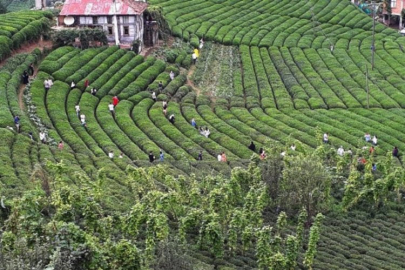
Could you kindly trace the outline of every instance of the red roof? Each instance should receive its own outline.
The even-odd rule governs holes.
[[[146,2],[127,0],[116,0],[115,4],[113,0],[66,0],[60,13],[60,15],[64,16],[79,15],[87,15],[91,16],[96,15],[137,15],[142,14],[147,7],[147,3]],[[115,7],[118,10],[115,13]]]

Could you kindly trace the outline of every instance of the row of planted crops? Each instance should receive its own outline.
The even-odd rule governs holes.
[[[344,48],[358,45],[371,37],[372,20],[348,1],[290,1],[286,0],[280,1],[263,0],[247,1],[232,0],[222,1],[208,0],[200,1],[194,0],[185,2],[180,0],[153,0],[149,3],[158,5],[162,7],[165,18],[168,22],[174,35],[184,38],[198,44],[198,38],[203,38],[229,45],[244,45],[264,47],[275,46],[281,47],[318,48],[329,48],[331,44]],[[376,39],[404,44],[405,39],[397,35],[395,30],[387,28],[379,23],[376,28]]]
[[[2,0],[0,2],[7,11],[7,12],[11,12],[24,11],[28,10],[34,7],[35,5],[35,1],[33,0]]]
[[[373,218],[368,217],[365,213],[359,212],[355,212],[343,217],[330,217],[326,219],[325,227],[322,231],[321,239],[318,245],[318,254],[314,269],[404,269],[405,265],[402,255],[405,247],[405,243],[400,236],[404,233],[404,221],[403,217],[394,212],[387,213],[378,215]]]
[[[207,43],[200,60],[196,66],[196,71],[193,75],[194,80],[203,93],[211,96],[228,98],[230,106],[253,108],[300,109],[369,108],[381,108],[388,109],[404,107],[404,87],[405,69],[401,63],[404,59],[404,54],[398,46],[377,50],[375,56],[375,68],[371,70],[370,58],[371,54],[368,48],[344,50],[335,48],[332,53],[329,49],[321,49],[279,48],[275,47],[265,48],[242,46],[236,51],[231,47]]]
[[[45,33],[50,27],[50,23],[49,19],[53,16],[50,12],[27,11],[8,13],[0,15],[0,60],[1,60],[10,55],[11,51],[21,47],[24,43],[38,40],[41,34]]]
[[[404,54],[398,47],[384,50],[377,50],[375,57],[375,67],[372,71],[369,61],[371,55],[369,48],[345,50],[336,48],[332,52],[328,49],[276,48],[277,47],[264,48],[241,46],[240,49],[243,66],[243,82],[246,99],[247,107],[278,108],[278,109],[291,108],[299,109],[342,108],[383,108],[387,109],[404,107],[405,94],[404,81],[405,69],[401,63],[404,59]],[[367,93],[367,86],[370,94],[368,100]],[[365,69],[369,69],[368,74]]]
[[[368,145],[363,139],[366,132],[379,137],[376,154],[384,154],[395,146],[405,152],[403,136],[405,105],[403,38],[381,25],[377,26],[375,68],[370,70],[370,19],[345,1],[267,1],[207,0],[203,1],[151,0],[151,4],[160,4],[174,34],[184,38],[196,46],[201,38],[240,47],[219,46],[206,41],[193,76],[202,92],[198,95],[187,81],[187,71],[179,66],[188,67],[192,58],[182,51],[174,61],[177,65],[173,65],[151,56],[146,58],[114,46],[80,50],[70,47],[57,48],[41,61],[35,78],[26,89],[26,111],[19,107],[17,95],[22,73],[30,63],[37,61],[40,54],[23,55],[12,58],[0,69],[0,157],[2,164],[0,171],[0,187],[18,195],[30,183],[29,178],[37,163],[63,161],[71,168],[70,173],[81,172],[92,178],[99,173],[105,174],[108,179],[109,208],[116,209],[130,204],[128,185],[124,172],[129,164],[137,166],[149,166],[148,155],[151,151],[158,158],[160,150],[165,153],[164,164],[169,164],[173,174],[212,172],[229,173],[231,167],[245,165],[253,152],[246,147],[253,141],[258,149],[279,141],[288,154],[294,154],[289,145],[297,144],[297,153],[321,144],[321,135],[327,131],[333,147],[352,148],[353,152]],[[314,269],[400,269],[404,267],[402,257],[403,243],[393,237],[401,233],[402,219],[389,216],[376,219],[369,227],[364,216],[328,219]],[[26,41],[38,36],[45,27],[46,13],[28,13],[23,16],[0,17],[0,35],[8,47],[1,46],[6,54]],[[202,136],[190,123],[193,118],[199,126],[210,128],[210,137]],[[21,134],[10,131],[16,114],[21,117]],[[107,110],[113,96],[117,96],[121,100],[115,109],[115,117]],[[38,130],[46,131],[50,145],[38,143]],[[85,115],[87,125],[83,126],[75,111],[75,105],[80,105],[81,113]],[[54,84],[49,91],[45,91],[43,81],[52,77]],[[218,162],[216,158],[221,151],[226,153],[229,163]],[[162,112],[162,101],[169,101],[167,115]],[[170,123],[166,117],[175,114],[175,123]],[[157,103],[152,100],[151,91],[157,92]],[[59,141],[65,142],[63,150],[56,148]],[[366,89],[367,85],[370,91],[369,110]],[[239,259],[232,263],[242,266],[245,262]],[[203,161],[196,161],[200,151],[203,155]],[[107,157],[110,150],[116,154],[114,158]],[[94,96],[90,92],[91,87],[98,90]],[[77,84],[73,90],[70,85],[73,80]],[[33,141],[26,135],[33,131]],[[176,74],[172,81],[169,72]],[[249,253],[244,260],[252,260]],[[86,79],[91,83],[85,88]],[[164,86],[159,90],[159,82]]]
[[[107,191],[113,195],[110,203],[116,209],[128,203],[127,188],[123,171],[128,164],[147,165],[147,155],[150,150],[156,153],[161,149],[165,152],[167,162],[173,165],[173,170],[178,173],[187,172],[190,166],[194,166],[199,170],[223,171],[227,165],[214,161],[218,151],[226,151],[232,166],[242,165],[240,160],[250,158],[251,152],[246,148],[252,139],[258,147],[268,145],[270,141],[280,141],[288,147],[292,142],[298,145],[297,151],[315,147],[320,142],[317,138],[319,131],[330,133],[331,142],[335,145],[355,148],[364,146],[363,134],[369,132],[379,136],[378,152],[382,153],[395,145],[405,150],[401,135],[401,128],[405,123],[402,109],[375,109],[354,108],[349,110],[335,109],[326,110],[261,108],[229,107],[229,100],[218,97],[216,106],[212,108],[210,99],[205,95],[196,96],[185,83],[185,77],[178,69],[152,57],[146,59],[115,47],[90,49],[82,51],[69,47],[63,47],[54,51],[41,62],[36,80],[31,83],[29,91],[35,109],[50,137],[66,142],[63,151],[30,141],[26,134],[32,128],[22,122],[22,134],[17,134],[2,128],[2,159],[6,165],[3,170],[8,173],[8,178],[2,176],[2,185],[11,189],[30,185],[28,172],[32,171],[38,162],[63,160],[70,166],[92,177],[98,168],[109,168],[105,173],[110,179]],[[402,247],[392,239],[397,249],[387,255],[388,250],[375,244],[372,249],[361,249],[356,242],[344,244],[336,244],[337,239],[341,239],[345,231],[334,229],[334,221],[329,221],[320,245],[319,258],[314,267],[316,269],[343,267],[376,267],[382,269],[401,265],[400,261],[383,266],[380,259],[386,256],[396,259]],[[365,234],[358,238],[359,244],[369,240],[377,232],[375,228],[361,228],[361,221],[347,226],[356,231],[360,228]],[[189,124],[193,117],[199,125],[209,127],[211,134],[208,139],[201,135]],[[17,69],[8,70],[11,76],[27,68],[28,63],[35,60],[29,55],[17,63]],[[176,122],[172,125],[162,113],[162,100],[169,100],[168,114],[176,114]],[[108,112],[107,105],[116,94],[121,100],[116,108],[116,118]],[[86,115],[87,128],[81,125],[74,108],[76,104],[80,105],[82,113]],[[110,150],[124,152],[125,158],[108,159],[107,155]],[[50,77],[54,78],[54,84],[48,92],[44,91],[43,80]],[[252,260],[249,255],[231,261],[236,265],[243,265],[245,260]],[[158,102],[154,103],[148,90],[158,90]],[[204,161],[199,164],[195,160],[200,149],[204,154]],[[373,258],[363,263],[360,258],[365,253]],[[99,89],[95,97],[89,93],[91,87]],[[157,81],[162,81],[165,87],[159,93]],[[169,77],[170,70],[177,74],[172,82]],[[84,82],[87,78],[90,82],[90,87],[84,90]],[[76,81],[76,89],[70,89],[70,81]],[[4,96],[9,103],[17,98]],[[338,253],[338,262],[329,260]],[[352,246],[357,247],[354,253],[347,249]],[[191,165],[186,165],[186,160],[191,161]],[[7,118],[13,117],[12,111]],[[22,115],[22,121],[28,116]],[[209,260],[202,256],[202,260]]]
[[[230,107],[226,99],[218,98],[216,108],[212,109],[208,96],[196,96],[185,83],[185,76],[178,69],[152,57],[145,59],[115,47],[91,49],[82,51],[68,47],[63,47],[53,52],[41,63],[37,77],[30,89],[33,103],[36,107],[36,113],[55,141],[62,140],[72,149],[80,166],[88,173],[92,174],[94,164],[101,162],[96,168],[103,167],[104,163],[123,169],[133,160],[147,160],[149,151],[157,155],[160,149],[164,151],[166,161],[183,160],[196,160],[199,152],[203,151],[205,161],[214,161],[219,152],[226,151],[229,159],[237,164],[238,160],[248,159],[252,153],[247,147],[252,139],[257,146],[264,146],[271,141],[277,141],[287,145],[299,140],[303,147],[315,147],[319,142],[316,134],[317,130],[330,133],[332,144],[355,148],[364,146],[363,135],[368,132],[378,135],[380,139],[379,151],[389,151],[394,145],[405,149],[401,137],[402,109],[394,109],[390,111],[379,109],[367,110],[360,108],[354,108],[350,110],[301,110],[252,107],[251,109],[236,106]],[[157,81],[162,81],[164,85],[162,92],[158,94],[158,101],[169,100],[168,115],[173,114],[177,117],[175,123],[171,124],[162,112],[162,102],[152,102],[150,90],[158,91]],[[206,126],[212,131],[208,139],[203,136],[189,124],[193,117],[199,126]],[[121,100],[117,107],[115,120],[108,110],[108,104],[115,94]],[[82,113],[86,115],[87,128],[81,125],[74,108],[76,104],[80,105]],[[123,152],[127,158],[109,160],[107,156],[108,151]],[[43,87],[43,80],[51,76],[55,81],[54,86],[46,93]],[[95,97],[89,93],[91,87],[99,89]],[[170,70],[178,74],[172,82],[169,77]],[[70,90],[69,85],[71,81],[77,82],[77,88]],[[29,132],[31,128],[23,123],[22,132]],[[84,89],[84,82],[87,78],[90,82],[88,89]],[[383,128],[380,123],[389,121]]]

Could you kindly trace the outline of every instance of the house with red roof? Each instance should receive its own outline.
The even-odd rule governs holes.
[[[122,0],[66,0],[59,15],[59,25],[69,27],[80,27],[101,28],[106,32],[108,41],[118,44],[129,44],[135,41],[139,41],[139,52],[143,43],[144,25],[144,16],[143,14],[147,7],[146,1]]]

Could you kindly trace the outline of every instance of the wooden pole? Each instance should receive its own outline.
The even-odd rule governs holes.
[[[367,109],[369,109],[369,92],[368,77],[368,68],[366,63],[366,82],[367,98]]]
[[[374,67],[374,62],[375,44],[375,27],[376,23],[375,16],[376,16],[375,7],[376,6],[374,0],[372,3],[372,10],[373,8],[372,17],[373,21],[372,36],[372,44],[371,49],[372,51],[371,66],[372,71]]]

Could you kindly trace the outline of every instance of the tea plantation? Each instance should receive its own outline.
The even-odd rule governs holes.
[[[150,0],[151,9],[159,9],[173,36],[175,45],[161,48],[147,58],[116,46],[81,49],[68,46],[56,48],[47,54],[40,51],[12,56],[0,68],[0,192],[2,208],[0,239],[3,252],[22,251],[20,238],[33,246],[41,243],[47,252],[52,249],[32,236],[45,235],[55,237],[51,245],[69,249],[81,254],[66,269],[120,268],[127,258],[138,258],[121,269],[153,269],[170,269],[155,258],[164,258],[170,247],[162,246],[174,231],[188,251],[187,258],[171,254],[192,264],[182,269],[404,269],[404,206],[401,200],[405,187],[405,173],[401,159],[392,158],[391,151],[398,146],[400,157],[405,150],[405,53],[405,37],[378,22],[375,31],[375,66],[371,67],[372,19],[348,1],[330,0],[287,1],[253,0]],[[45,12],[21,11],[0,16],[0,58],[4,59],[25,42],[35,40],[49,28],[49,14]],[[292,165],[314,161],[328,176],[325,186],[311,190],[308,205],[290,206],[282,199],[287,189],[283,184]],[[24,109],[18,101],[22,73],[35,62],[36,72],[24,89]],[[65,254],[59,250],[41,266],[60,265]],[[321,227],[321,217],[304,219],[298,212],[303,206],[311,216],[322,211],[326,217]],[[364,138],[365,133],[378,136],[378,142],[373,153]],[[199,127],[209,128],[210,136],[204,136],[191,123],[193,118]],[[191,55],[194,48],[200,48],[197,64],[193,65]],[[262,146],[268,153],[268,159],[260,160],[258,150]],[[112,113],[108,110],[114,96],[120,100]],[[16,269],[15,263],[0,256],[0,262],[8,261],[7,269]],[[338,147],[353,151],[342,156],[335,154]],[[63,241],[64,237],[82,244],[79,248]],[[325,208],[316,192],[332,194],[325,197]],[[217,155],[225,152],[228,162],[218,162]],[[14,116],[20,117],[20,131],[16,132]],[[44,89],[44,80],[54,81],[49,90]],[[329,144],[322,144],[323,133],[329,134]],[[39,141],[39,132],[46,134],[46,144]],[[288,223],[279,208],[292,216]],[[252,141],[256,146],[255,154],[248,147]],[[168,102],[167,113],[163,111],[163,102]],[[168,120],[170,115],[176,116],[173,123]],[[157,157],[153,163],[149,161],[150,155]],[[366,164],[359,162],[364,156]]]

